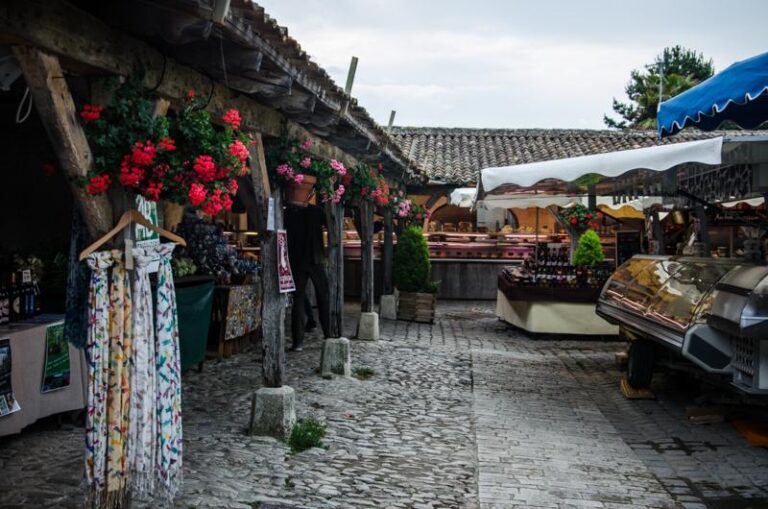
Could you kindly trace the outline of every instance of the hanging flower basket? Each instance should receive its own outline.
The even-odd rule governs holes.
[[[300,181],[294,180],[287,181],[285,184],[285,198],[288,203],[299,206],[307,206],[310,200],[315,193],[315,186],[317,182],[317,178],[314,176],[305,174]]]

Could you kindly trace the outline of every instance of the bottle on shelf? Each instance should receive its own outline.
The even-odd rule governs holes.
[[[4,325],[9,323],[10,317],[10,297],[7,284],[5,278],[0,278],[0,325]]]
[[[12,272],[11,277],[9,293],[10,306],[9,311],[9,322],[15,322],[23,318],[22,312],[23,312],[21,289],[17,282],[16,272]]]

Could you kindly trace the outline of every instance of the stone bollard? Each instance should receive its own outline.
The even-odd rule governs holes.
[[[277,388],[264,387],[257,390],[253,397],[249,430],[249,435],[271,436],[283,440],[288,438],[296,421],[295,404],[295,391],[287,385]]]
[[[363,312],[360,316],[357,335],[357,339],[366,340],[378,340],[380,336],[379,329],[379,317],[377,313],[373,312]]]
[[[397,297],[394,293],[389,295],[382,295],[380,298],[380,317],[384,319],[393,320],[397,320]]]
[[[347,338],[342,337],[340,338],[329,338],[324,340],[321,358],[321,377],[328,378],[337,375],[347,377],[351,377],[351,366],[350,343]]]

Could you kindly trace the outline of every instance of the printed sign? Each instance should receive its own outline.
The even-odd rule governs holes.
[[[0,341],[0,417],[13,413],[20,410],[20,406],[13,393],[11,382],[11,355],[10,338],[2,338]]]
[[[280,293],[285,293],[295,291],[295,284],[293,278],[288,254],[287,233],[285,230],[277,230],[277,256],[279,283],[279,289]]]
[[[137,209],[152,225],[159,226],[157,203],[146,200],[143,196],[137,194],[135,204]],[[158,233],[139,224],[135,225],[135,247],[141,247],[159,244],[160,238]]]
[[[70,364],[69,345],[64,336],[64,323],[47,326],[46,335],[46,346],[43,379],[41,392],[45,393],[57,390],[66,387],[70,385]]]

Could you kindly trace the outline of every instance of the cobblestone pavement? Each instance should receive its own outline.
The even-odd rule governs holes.
[[[296,389],[298,417],[314,416],[328,424],[327,449],[316,448],[294,455],[277,439],[245,436],[252,392],[260,385],[260,351],[254,349],[225,360],[208,362],[204,371],[184,374],[185,480],[175,507],[307,508],[346,507],[419,508],[593,507],[612,508],[668,507],[768,508],[768,450],[750,447],[729,423],[698,425],[687,421],[684,408],[694,402],[675,377],[657,377],[654,388],[658,398],[652,401],[627,401],[618,390],[619,373],[614,364],[614,353],[624,348],[617,342],[531,339],[494,319],[491,303],[441,303],[435,325],[382,321],[382,342],[352,341],[353,367],[370,367],[376,374],[369,380],[346,379],[322,380],[315,371],[319,363],[320,340],[309,341],[304,352],[288,354],[288,384]],[[82,427],[43,422],[14,437],[0,438],[0,507],[81,507]],[[346,323],[352,336],[355,320],[352,306]],[[160,507],[159,500],[134,507]]]

